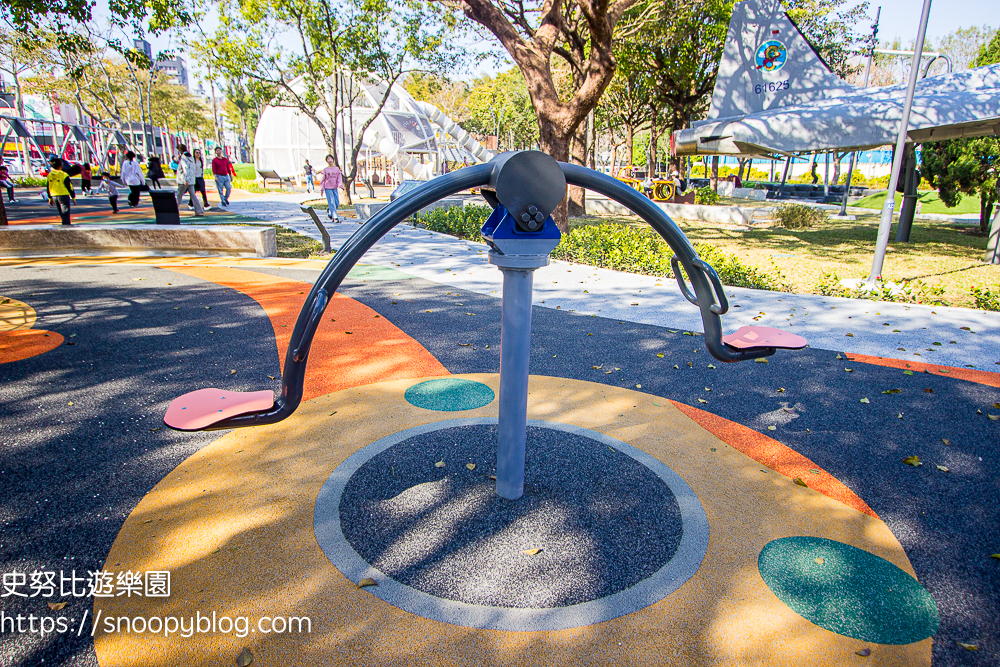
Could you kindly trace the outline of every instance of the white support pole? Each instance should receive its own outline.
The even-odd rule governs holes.
[[[913,99],[920,68],[921,58],[931,3],[931,0],[924,0],[912,62],[910,75],[904,104],[900,121],[892,168],[885,202],[882,209],[872,269],[866,283],[866,287],[873,288],[881,276],[889,235],[891,229],[896,189],[900,174]]]

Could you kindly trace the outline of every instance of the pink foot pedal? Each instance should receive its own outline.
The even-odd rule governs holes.
[[[187,393],[173,400],[169,406],[163,419],[165,425],[178,430],[192,431],[202,429],[228,418],[246,413],[267,410],[274,405],[274,393],[270,390],[251,392],[226,391],[214,388],[206,388]]]
[[[807,345],[806,339],[798,335],[775,328],[758,326],[745,326],[730,334],[722,337],[722,341],[729,346],[740,349],[767,347],[786,349],[801,349]]]

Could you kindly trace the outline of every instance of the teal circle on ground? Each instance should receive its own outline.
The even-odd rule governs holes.
[[[939,620],[936,604],[924,587],[907,573],[888,561],[861,549],[836,541],[813,537],[789,537],[775,540],[765,545],[758,558],[759,571],[765,583],[779,599],[797,613],[820,627],[845,636],[868,642],[898,645],[919,641],[935,634]]]
[[[486,384],[469,380],[457,378],[429,380],[410,386],[404,394],[405,400],[416,407],[431,410],[453,412],[474,409],[484,406],[492,402],[495,397],[494,391]]]

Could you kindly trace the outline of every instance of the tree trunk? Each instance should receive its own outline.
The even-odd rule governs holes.
[[[574,164],[586,166],[586,154],[587,120],[585,119],[577,128],[573,135],[571,148],[570,161]],[[568,206],[568,217],[578,217],[586,214],[585,189],[578,186],[568,186],[567,190]]]
[[[559,133],[556,124],[550,121],[544,121],[539,114],[538,122],[539,128],[539,145],[540,151],[559,161],[565,162],[569,160],[570,142],[570,137]],[[560,231],[565,234],[569,232],[568,219],[568,198],[564,197],[553,212],[552,217]]]
[[[718,185],[719,163],[719,156],[712,156],[712,166],[710,182],[710,186],[714,192],[718,193]]]
[[[981,194],[981,199],[980,232],[985,235],[989,235],[989,227],[994,206],[993,202],[989,200]]]
[[[634,136],[635,128],[630,124],[626,126],[626,149],[627,165],[634,165]]]

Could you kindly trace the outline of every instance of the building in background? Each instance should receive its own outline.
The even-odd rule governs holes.
[[[164,73],[171,79],[172,83],[189,88],[189,83],[188,70],[184,60],[179,54],[172,57],[158,61],[155,65],[155,69]]]

